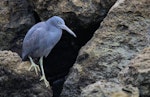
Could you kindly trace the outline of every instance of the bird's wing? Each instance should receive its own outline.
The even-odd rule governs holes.
[[[31,28],[28,32],[24,39],[23,44],[23,46],[22,51],[23,49],[22,54],[22,59],[26,59],[26,57],[34,52],[39,46],[39,43],[38,45],[40,38],[43,38],[43,33],[46,31],[41,27],[38,28],[34,29]]]
[[[41,23],[38,23],[32,27],[30,28],[25,37],[26,39],[31,38],[32,34],[38,31],[42,28],[44,27],[42,26],[46,23],[43,22],[39,22]]]

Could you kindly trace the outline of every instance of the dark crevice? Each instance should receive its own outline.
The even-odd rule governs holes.
[[[33,15],[35,19],[35,23],[41,22],[41,20],[38,14],[36,13],[38,12],[33,11]]]
[[[75,62],[79,51],[81,47],[85,45],[92,37],[94,33],[99,27],[101,22],[104,18],[105,17],[107,12],[106,11],[103,17],[101,17],[97,18],[97,21],[95,21],[89,24],[85,24],[85,26],[80,26],[83,25],[79,19],[72,13],[71,14],[69,13],[70,16],[65,21],[67,26],[73,30],[76,33],[77,37],[78,38],[75,38],[69,34],[67,32],[63,31],[63,35],[61,39],[53,49],[50,54],[49,54],[47,58],[44,58],[44,67],[46,75],[48,79],[51,84],[53,91],[53,97],[59,97],[60,94],[63,88],[63,85],[66,78],[68,74],[70,69],[73,65]],[[70,20],[72,21],[69,21]]]
[[[77,38],[72,37],[71,35],[64,31],[62,32],[64,32],[62,37],[58,44],[56,45],[48,56],[48,57],[44,59],[44,67],[46,75],[51,84],[52,87],[53,85],[53,92],[54,96],[52,97],[59,97],[60,92],[61,94],[63,84],[65,80],[65,78],[69,72],[70,68],[72,67],[75,62],[76,58],[81,47],[87,43],[87,41],[89,41],[93,35],[93,34],[97,29],[99,26],[100,22],[98,23],[93,23],[88,27],[85,29],[86,28],[77,27],[77,26],[73,29],[72,30],[76,33],[77,37]],[[67,25],[70,27],[72,27],[69,24]]]

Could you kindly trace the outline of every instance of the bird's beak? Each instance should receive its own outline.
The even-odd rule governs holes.
[[[61,25],[61,28],[65,30],[69,33],[75,37],[77,37],[75,33],[65,25]]]

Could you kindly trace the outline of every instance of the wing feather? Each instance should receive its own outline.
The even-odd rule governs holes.
[[[41,33],[45,32],[44,28],[41,26],[42,27],[39,26],[38,28],[33,26],[27,33],[25,37],[23,42],[22,53],[22,58],[23,60],[27,58],[29,56],[34,56],[34,51],[35,53],[36,49],[38,49],[40,45],[39,44],[40,38],[44,37],[43,36],[43,34]]]

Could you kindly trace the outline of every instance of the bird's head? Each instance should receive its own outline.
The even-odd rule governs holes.
[[[65,30],[75,37],[76,37],[75,33],[69,28],[66,26],[64,21],[61,17],[57,16],[52,16],[54,17],[50,18],[53,24],[54,25],[59,28]]]

